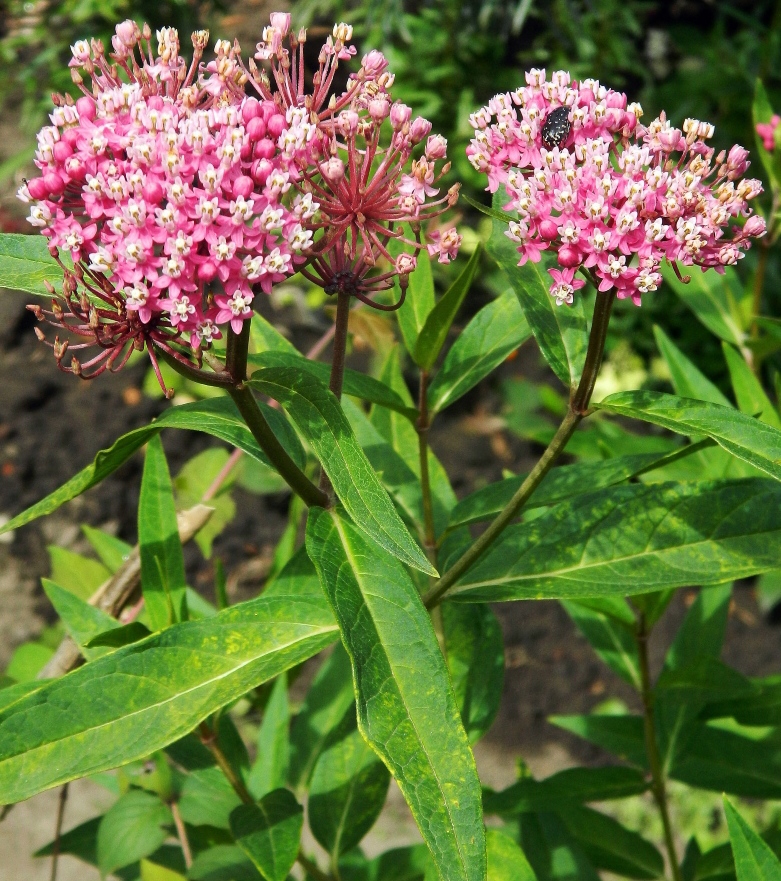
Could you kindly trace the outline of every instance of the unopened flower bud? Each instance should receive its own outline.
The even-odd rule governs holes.
[[[422,141],[430,133],[432,126],[431,122],[421,117],[417,117],[412,123],[410,127],[410,137],[413,143],[416,144]]]
[[[760,237],[766,235],[766,223],[763,217],[757,215],[753,215],[748,218],[743,228],[743,232],[745,236],[754,237]]]
[[[408,123],[411,117],[411,108],[408,106],[400,102],[395,102],[391,108],[390,115],[390,119],[394,130],[399,130],[407,123]]]
[[[328,161],[322,164],[321,169],[323,176],[331,182],[336,183],[344,178],[345,170],[344,162],[336,156],[332,156]]]
[[[425,154],[428,159],[432,161],[441,159],[446,156],[447,144],[447,140],[442,136],[437,134],[428,137],[425,150]]]

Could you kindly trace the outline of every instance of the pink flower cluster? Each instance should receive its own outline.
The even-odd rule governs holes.
[[[718,154],[705,142],[714,134],[712,125],[688,118],[681,129],[674,128],[662,114],[646,127],[637,123],[642,111],[638,104],[627,104],[627,97],[590,80],[574,83],[567,72],[557,70],[548,81],[544,69],[526,73],[526,85],[512,93],[500,94],[469,118],[476,133],[466,152],[475,169],[487,175],[491,193],[503,186],[509,198],[505,209],[518,212],[506,234],[517,245],[521,264],[540,261],[542,251],[555,250],[561,269],[552,270],[551,294],[559,304],[573,302],[573,293],[585,283],[574,278],[577,269],[590,270],[601,292],[615,288],[618,298],[630,298],[639,306],[642,294],[658,289],[661,260],[723,270],[738,260],[753,238],[765,234],[764,219],[752,215],[747,203],[762,191],[759,180],[740,180],[748,166],[748,152],[739,146]],[[729,225],[738,218],[748,218],[743,225]]]
[[[24,185],[19,196],[33,202],[28,220],[50,238],[51,248],[68,252],[81,271],[82,282],[97,298],[136,314],[142,327],[169,327],[175,336],[183,335],[194,349],[220,335],[219,326],[230,323],[236,332],[252,313],[250,306],[257,288],[269,292],[272,285],[292,273],[295,262],[311,245],[313,233],[304,227],[318,208],[311,198],[297,197],[288,206],[282,201],[295,179],[298,160],[307,156],[307,131],[286,118],[275,103],[243,96],[243,76],[226,41],[217,41],[216,59],[200,70],[198,63],[209,34],[194,34],[195,59],[188,69],[179,53],[178,35],[172,28],[157,32],[157,57],[152,56],[151,37],[131,21],[117,26],[112,57],[117,66],[109,65],[99,44],[82,41],[73,46],[74,78],[85,94],[78,101],[62,100],[51,115],[52,125],[39,132],[36,163],[42,174]],[[86,90],[77,66],[91,76],[92,90]]]
[[[254,57],[270,64],[271,77],[251,63],[246,75],[263,98],[281,101],[290,116],[304,107],[317,125],[317,153],[308,167],[302,167],[302,187],[319,203],[319,219],[309,225],[318,234],[308,266],[301,273],[331,294],[341,291],[377,307],[367,296],[390,287],[394,277],[400,276],[403,285],[416,264],[416,254],[424,247],[444,264],[456,256],[461,239],[454,228],[432,232],[427,247],[420,241],[420,226],[437,218],[457,200],[458,185],[441,198],[436,184],[451,167],[446,162],[446,139],[430,135],[431,123],[421,117],[412,119],[411,108],[392,99],[390,93],[394,80],[383,54],[373,50],[364,57],[357,73],[352,73],[342,94],[331,92],[339,61],[349,60],[357,51],[349,44],[353,29],[347,24],[337,24],[319,54],[319,67],[314,75],[310,94],[305,90],[304,60],[305,31],[289,35],[290,15],[274,14]],[[420,157],[413,159],[413,150],[425,141]],[[378,272],[375,268],[384,258],[390,268]],[[383,141],[389,123],[389,144]]]
[[[775,131],[781,122],[781,116],[774,113],[768,123],[758,123],[756,126],[756,131],[762,141],[765,151],[772,152],[775,148]]]

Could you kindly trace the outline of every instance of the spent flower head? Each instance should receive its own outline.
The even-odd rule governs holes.
[[[246,75],[234,45],[217,40],[214,60],[201,63],[209,32],[193,33],[194,54],[189,66],[179,53],[179,36],[172,27],[159,30],[154,41],[148,27],[127,21],[117,26],[109,58],[98,41],[79,41],[73,47],[72,76],[84,95],[76,101],[56,96],[51,124],[39,132],[36,162],[41,175],[25,183],[19,197],[31,203],[29,221],[48,237],[53,255],[66,250],[76,268],[66,270],[62,299],[52,311],[36,310],[36,314],[71,330],[82,340],[77,344],[53,343],[59,365],[86,378],[123,365],[133,348],[147,348],[160,376],[152,344],[189,365],[228,323],[236,333],[251,315],[254,295],[290,275],[313,241],[304,223],[315,214],[317,203],[286,197],[309,150],[305,137],[277,102],[245,96]],[[64,354],[97,343],[101,352],[83,363]]]
[[[331,294],[341,291],[377,307],[368,296],[389,287],[398,275],[405,290],[407,274],[415,268],[417,254],[424,248],[445,264],[456,256],[461,239],[454,228],[432,232],[426,245],[421,230],[456,202],[458,186],[440,196],[439,182],[448,171],[446,139],[431,133],[431,123],[421,117],[413,119],[410,107],[394,101],[391,94],[394,78],[382,53],[373,50],[364,56],[358,71],[350,74],[343,92],[334,91],[334,80],[340,61],[350,60],[357,52],[350,44],[352,26],[337,23],[318,53],[318,67],[309,83],[305,75],[304,58],[306,31],[290,33],[290,15],[273,14],[254,57],[270,69],[259,69],[253,60],[245,73],[263,99],[275,101],[286,108],[287,119],[298,132],[306,130],[310,152],[303,158],[298,156],[300,191],[319,205],[319,213],[306,218],[305,225],[315,236],[311,259],[303,274]]]
[[[760,181],[741,178],[748,167],[748,152],[738,145],[717,155],[706,142],[713,134],[713,125],[688,118],[681,129],[673,127],[663,113],[646,127],[638,123],[642,110],[638,104],[628,104],[626,96],[589,79],[574,83],[566,71],[555,71],[549,80],[544,69],[526,73],[526,85],[511,93],[499,94],[469,118],[476,133],[466,152],[475,169],[487,175],[491,193],[503,187],[509,199],[505,208],[517,212],[518,220],[510,223],[506,234],[517,246],[521,264],[540,261],[542,251],[555,250],[561,270],[550,270],[553,280],[550,291],[559,304],[569,302],[582,283],[573,280],[576,269],[590,270],[601,292],[615,288],[618,298],[630,298],[639,306],[642,294],[656,290],[661,282],[660,263],[667,258],[678,273],[677,263],[722,271],[742,257],[752,238],[765,234],[764,220],[752,214],[749,203],[762,189]],[[742,226],[734,222],[740,218],[749,218]]]

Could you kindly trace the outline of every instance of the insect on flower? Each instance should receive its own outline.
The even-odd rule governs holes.
[[[562,106],[554,109],[549,113],[542,128],[541,134],[541,138],[543,145],[550,149],[560,146],[567,138],[571,130],[571,124],[569,118],[570,108],[566,106]]]

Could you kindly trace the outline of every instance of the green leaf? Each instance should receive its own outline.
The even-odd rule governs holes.
[[[309,597],[266,596],[236,605],[211,618],[179,624],[139,642],[106,655],[46,685],[0,714],[0,792],[5,802],[20,801],[48,787],[142,758],[188,733],[209,714],[274,676],[320,651],[336,637],[336,628],[325,601]]]
[[[428,253],[425,248],[418,253],[416,269],[408,277],[408,289],[404,304],[396,312],[400,329],[407,351],[412,355],[415,351],[419,335],[426,323],[427,318],[435,306],[435,295],[431,263]],[[396,294],[400,294],[398,283],[396,281]]]
[[[781,863],[768,845],[750,827],[735,809],[728,799],[724,796],[723,805],[728,825],[738,881],[781,881]]]
[[[472,283],[480,262],[482,246],[478,245],[467,264],[458,277],[429,313],[416,341],[412,359],[422,370],[430,370],[436,361],[447,337],[448,332]]]
[[[446,660],[462,721],[472,745],[485,734],[493,722],[501,699],[504,677],[504,644],[500,625],[490,607],[482,605],[468,607],[445,602],[442,606]]]
[[[291,727],[290,740],[290,758],[288,782],[296,790],[308,787],[312,772],[330,734],[343,718],[347,710],[354,702],[354,695],[350,659],[342,645],[338,643],[331,654],[321,666],[307,693],[305,700]]]
[[[48,551],[51,562],[51,579],[56,583],[79,598],[86,601],[112,574],[102,563],[58,546],[48,546]]]
[[[599,768],[576,767],[558,772],[542,780],[523,778],[500,792],[485,791],[483,800],[485,813],[513,816],[521,812],[556,811],[568,806],[630,797],[645,792],[649,784],[637,769],[618,766],[606,766]]]
[[[647,762],[642,717],[630,715],[555,715],[548,718],[550,722],[596,745],[622,759],[641,768],[646,768]]]
[[[428,574],[437,574],[407,530],[357,441],[336,397],[306,369],[291,366],[257,369],[248,384],[276,400],[285,407],[321,462],[339,498],[352,518],[367,535],[400,560]]]
[[[481,309],[471,320],[455,341],[449,350],[429,389],[428,402],[432,413],[438,412],[449,406],[469,391],[497,367],[531,335],[531,330],[516,297],[510,290]]]
[[[741,300],[744,294],[737,279],[733,281],[728,274],[720,275],[715,272],[694,271],[688,284],[679,281],[669,264],[661,268],[665,283],[671,286],[680,299],[688,306],[703,325],[719,338],[740,348],[745,347],[746,337],[746,323],[741,306]]]
[[[559,817],[550,813],[524,814],[519,817],[522,848],[540,881],[599,881],[599,876],[589,861],[581,845],[569,832]]]
[[[557,376],[567,388],[575,388],[582,372],[588,341],[588,329],[582,296],[576,296],[572,306],[557,306],[549,293],[552,280],[546,269],[555,264],[544,258],[538,263],[528,262],[523,266],[518,266],[519,255],[515,247],[505,234],[507,225],[494,219],[492,233],[487,246],[489,252],[504,271],[514,290],[544,358]],[[498,191],[494,196],[494,209],[498,206],[504,197]]]
[[[284,881],[297,858],[303,823],[303,809],[289,790],[281,788],[267,793],[256,805],[244,804],[234,809],[230,816],[231,832],[238,845],[250,859],[266,881]]]
[[[98,656],[106,651],[94,650],[86,647],[92,638],[108,630],[120,627],[119,622],[111,616],[94,606],[87,603],[48,579],[42,578],[42,585],[45,592],[69,633],[87,659]]]
[[[52,297],[43,282],[48,281],[56,288],[61,287],[63,276],[62,270],[49,253],[47,240],[43,236],[35,234],[31,235],[5,233],[0,235],[0,284],[4,288],[23,291],[45,297]]]
[[[210,847],[196,855],[186,877],[192,881],[260,881],[261,876],[253,864],[239,847],[235,845],[218,844]]]
[[[687,726],[686,741],[675,757],[669,772],[671,777],[689,785],[717,792],[724,792],[748,798],[781,799],[781,747],[777,733],[764,734],[763,730],[744,729],[744,733],[717,727],[717,723],[692,722]]]
[[[52,657],[54,653],[53,649],[38,642],[27,642],[17,647],[13,654],[4,674],[20,683],[26,683],[36,679],[39,673]]]
[[[538,881],[534,872],[520,847],[507,835],[496,829],[487,829],[486,834],[487,870],[486,881]]]
[[[594,609],[583,603],[575,601],[563,601],[564,607],[579,629],[602,660],[615,672],[631,685],[639,690],[641,686],[639,663],[632,625],[623,622]]]
[[[140,864],[141,876],[140,881],[186,881],[185,876],[180,873],[146,859],[142,859]]]
[[[154,422],[123,435],[109,448],[98,453],[92,463],[48,496],[0,527],[0,534],[22,526],[41,516],[51,513],[62,505],[99,483],[118,468],[152,437],[167,427],[193,430],[212,435],[242,450],[265,464],[270,466],[229,397],[222,397],[169,408]],[[303,465],[303,452],[297,437],[287,421],[279,411],[260,403],[261,408],[275,433],[297,464]]]
[[[131,644],[147,637],[152,632],[142,622],[134,621],[122,626],[115,621],[117,626],[99,633],[93,637],[85,644],[87,648],[97,648],[101,647],[116,648]]]
[[[393,773],[442,876],[452,881],[482,881],[485,873],[485,854],[479,782],[473,759],[433,628],[410,577],[394,558],[372,544],[337,512],[310,509],[306,546],[337,617],[344,643],[352,662],[357,700],[359,730]]]
[[[343,393],[402,414],[413,423],[417,418],[417,410],[411,406],[395,391],[383,382],[369,375],[346,368],[343,385]],[[308,360],[299,354],[294,355],[283,352],[269,352],[256,356],[250,356],[250,362],[255,369],[266,368],[289,368],[307,370],[324,385],[328,386],[330,375],[330,366],[326,363]]]
[[[733,388],[739,409],[750,416],[755,416],[761,421],[777,429],[781,429],[781,420],[777,411],[765,392],[756,376],[741,355],[730,345],[722,342],[722,347],[729,371]]]
[[[773,115],[773,109],[761,80],[757,77],[752,108],[753,125],[755,133],[755,148],[765,169],[772,190],[777,191],[781,185],[781,179],[779,175],[778,159],[774,152],[765,151],[763,139],[756,133],[756,123],[769,123]]]
[[[550,505],[601,488],[623,482],[660,461],[660,457],[654,453],[631,456],[620,456],[593,462],[586,462],[554,468],[544,478],[525,506],[525,510]],[[451,513],[449,528],[492,519],[508,504],[527,476],[522,474],[487,485],[458,502]]]
[[[707,435],[731,454],[781,481],[781,431],[763,423],[733,409],[706,402],[650,391],[617,392],[597,404],[596,408],[659,425],[681,434]]]
[[[638,879],[654,879],[664,876],[664,861],[657,848],[639,834],[626,828],[611,817],[587,807],[568,807],[560,811],[560,815],[569,832],[576,839],[595,868],[608,871],[626,877]]]
[[[250,339],[250,351],[255,355],[265,352],[283,352],[300,357],[304,357],[287,338],[259,313],[254,313],[251,320]]]
[[[289,726],[289,709],[287,689],[287,676],[283,673],[276,680],[266,706],[257,739],[258,748],[256,761],[251,769],[247,782],[248,789],[256,799],[260,798],[270,792],[284,786],[288,772],[289,756],[288,732]]]
[[[58,852],[62,855],[70,854],[93,866],[97,866],[97,835],[102,816],[91,819],[63,833],[59,840]],[[54,843],[53,841],[34,852],[33,856],[38,857],[51,856],[54,850]]]
[[[726,407],[732,407],[731,403],[722,393],[683,353],[670,339],[659,326],[653,325],[654,336],[659,350],[670,371],[673,387],[678,396],[706,401]]]
[[[357,730],[355,708],[350,707],[338,728],[333,731],[328,743],[321,753],[312,775],[308,803],[308,820],[314,837],[330,855],[332,865],[336,865],[340,855],[356,846],[373,825],[380,813],[385,802],[390,781],[388,770],[378,759],[374,751]]]
[[[665,656],[664,672],[681,669],[706,657],[717,659],[720,655],[723,643],[733,586],[729,583],[716,586],[706,590],[701,590],[690,607],[685,618]]]
[[[184,781],[179,801],[180,814],[184,822],[191,825],[206,825],[222,829],[228,829],[230,824],[230,814],[240,804],[240,800],[222,771],[217,767],[208,767],[193,771],[187,775]]]
[[[164,826],[174,824],[170,809],[157,797],[147,792],[131,789],[116,802],[102,818],[97,832],[97,861],[101,872],[104,876],[152,854],[169,836]]]
[[[776,514],[781,504],[781,489],[766,479],[752,479],[615,486],[575,498],[530,521],[509,527],[483,557],[459,580],[447,595],[452,600],[489,602],[519,599],[624,596],[672,587],[713,584],[744,577],[777,567],[781,546],[781,525]]]
[[[105,567],[113,574],[127,561],[133,549],[132,546],[118,538],[100,530],[86,525],[82,525],[82,530]]]
[[[157,435],[151,438],[147,447],[138,510],[138,530],[140,550],[142,588],[147,612],[153,629],[160,630],[186,618],[184,559],[178,530],[172,484],[161,440]]]

